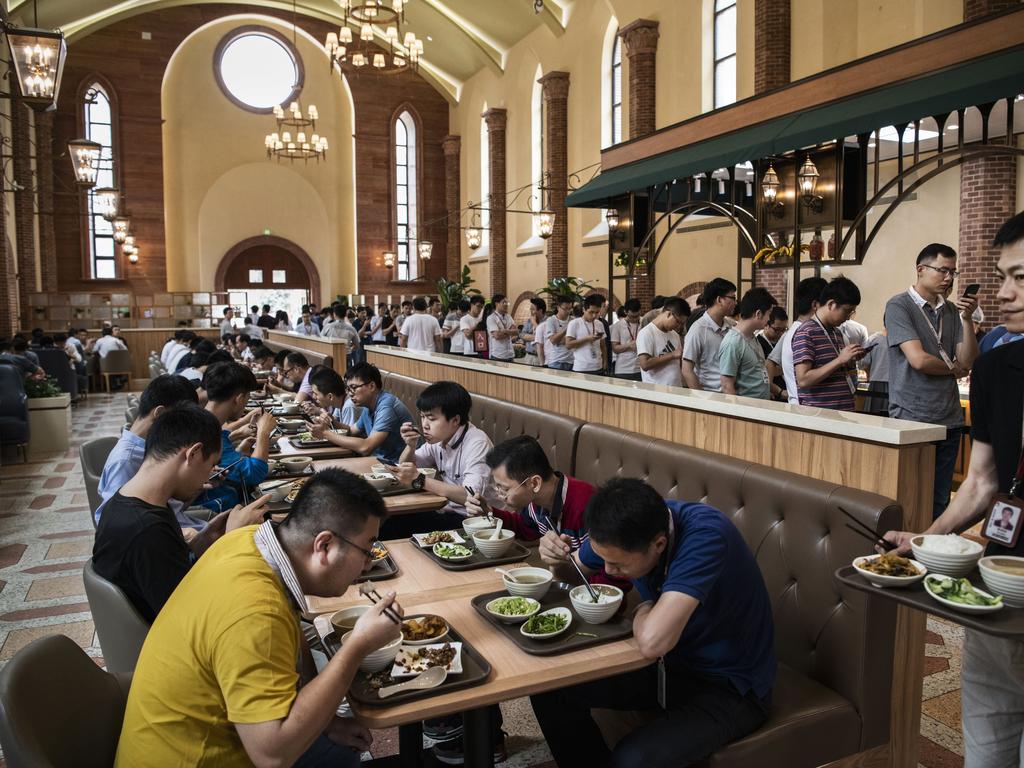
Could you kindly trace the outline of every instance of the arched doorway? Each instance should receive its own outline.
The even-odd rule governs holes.
[[[273,311],[283,308],[288,314],[293,322],[302,304],[312,301],[320,303],[320,279],[317,269],[308,255],[302,248],[287,239],[269,235],[249,238],[238,243],[227,252],[219,264],[215,278],[215,291],[246,291],[249,305],[269,304]]]

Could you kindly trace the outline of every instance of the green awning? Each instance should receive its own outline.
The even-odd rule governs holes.
[[[1007,51],[794,114],[787,115],[609,170],[568,195],[566,202],[569,207],[606,207],[614,198],[658,184],[716,169],[723,168],[825,142],[964,108],[1014,96],[1024,91],[1024,46]]]

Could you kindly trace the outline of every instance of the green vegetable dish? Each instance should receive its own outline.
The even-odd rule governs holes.
[[[534,616],[527,620],[524,626],[524,631],[531,634],[551,634],[560,631],[565,628],[569,621],[565,615],[557,613],[549,613]]]
[[[925,582],[926,588],[937,596],[955,603],[978,606],[993,606],[1002,604],[1002,596],[987,597],[978,592],[967,578],[954,579],[946,577],[929,577]]]
[[[472,555],[472,550],[461,545],[455,544],[437,543],[433,550],[440,558],[462,558]]]
[[[531,612],[534,607],[534,603],[525,598],[519,597],[510,597],[496,601],[491,607],[494,612],[506,616],[520,616]]]

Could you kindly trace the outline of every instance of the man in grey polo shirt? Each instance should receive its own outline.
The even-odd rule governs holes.
[[[916,259],[917,280],[914,286],[890,299],[886,306],[884,319],[889,353],[889,413],[890,417],[941,425],[947,428],[947,437],[936,443],[933,518],[937,518],[949,504],[952,478],[964,422],[957,381],[967,375],[979,352],[972,315],[977,305],[976,298],[960,298],[952,302],[943,300],[956,275],[956,252],[947,245],[934,243],[926,246]]]
[[[707,309],[693,324],[686,333],[683,352],[682,373],[685,385],[692,389],[700,389],[717,392],[721,392],[721,381],[719,365],[719,354],[721,343],[729,329],[724,320],[733,315],[737,307],[736,286],[725,278],[715,278],[706,284],[703,295]]]

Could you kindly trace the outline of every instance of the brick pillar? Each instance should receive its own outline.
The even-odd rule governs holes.
[[[35,154],[31,141],[31,130],[29,108],[15,99],[12,104],[13,171],[16,187],[15,196],[16,257],[17,261],[20,323],[27,327],[30,321],[28,317],[28,294],[38,290],[35,247],[34,194],[35,181],[31,166],[31,156]]]
[[[964,21],[969,21],[1006,10],[1018,4],[1021,0],[964,0]]]
[[[659,35],[658,22],[645,19],[639,19],[620,30],[619,34],[624,44],[624,51],[628,61],[629,125],[629,139],[635,139],[651,133],[656,129],[656,54]],[[644,310],[648,309],[655,294],[655,276],[653,267],[649,267],[647,274],[626,282],[626,298],[639,298]]]
[[[39,216],[39,244],[42,286],[49,291],[57,291],[58,279],[54,225],[53,150],[53,112],[36,113],[36,170]]]
[[[497,293],[506,293],[507,280],[506,187],[506,134],[507,110],[500,108],[491,108],[481,116],[486,120],[488,133],[490,198],[487,202],[490,209],[489,219],[490,265],[490,295]]]
[[[537,81],[541,84],[545,113],[545,134],[544,138],[546,179],[551,189],[548,200],[550,209],[555,215],[552,233],[546,244],[547,258],[547,279],[569,276],[567,211],[565,203],[568,172],[567,153],[567,124],[568,114],[567,103],[570,77],[568,72],[553,71],[546,74]]]
[[[6,210],[7,196],[0,191],[0,336],[10,337],[19,330],[18,325],[18,288],[16,256],[9,244]]]
[[[460,210],[461,193],[460,188],[460,163],[461,137],[456,135],[448,135],[441,141],[445,160],[445,194],[447,217],[446,277],[451,280],[457,280],[461,270],[461,246],[462,238]]]
[[[787,85],[790,81],[790,55],[791,45],[790,0],[755,0],[754,55],[754,92],[758,94]]]

